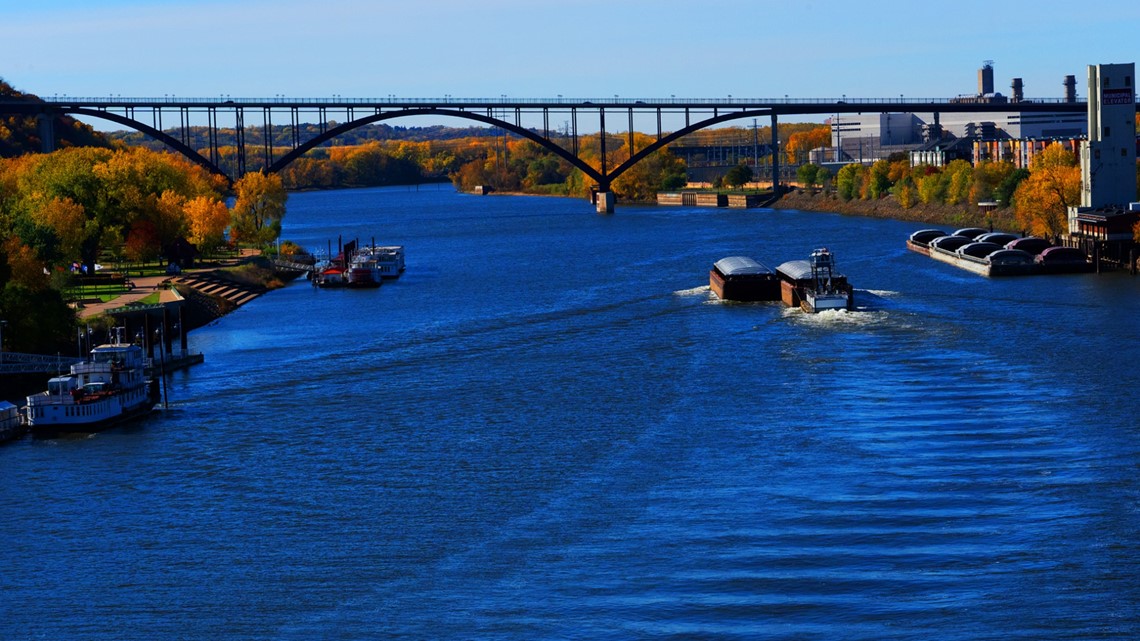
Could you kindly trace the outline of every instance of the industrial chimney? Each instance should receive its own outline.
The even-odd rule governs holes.
[[[993,74],[993,60],[986,60],[978,73],[978,89],[979,95],[988,95],[994,93]]]
[[[1069,103],[1073,103],[1077,102],[1076,95],[1076,81],[1074,75],[1066,75],[1063,84],[1065,88],[1064,98],[1064,102]]]
[[[1011,85],[1012,95],[1012,102],[1022,102],[1024,98],[1023,91],[1023,83],[1022,78],[1013,78]]]

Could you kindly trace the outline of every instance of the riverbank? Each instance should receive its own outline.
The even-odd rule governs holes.
[[[929,226],[990,228],[1003,231],[1018,231],[1020,227],[1012,211],[1007,208],[985,211],[973,204],[946,205],[942,204],[917,204],[909,208],[903,208],[894,198],[884,198],[872,201],[856,200],[845,201],[832,194],[828,194],[801,189],[792,189],[769,206],[774,209],[790,209],[806,211],[838,213],[844,215],[849,215],[917,222]]]

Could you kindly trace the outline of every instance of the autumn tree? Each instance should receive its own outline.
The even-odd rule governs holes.
[[[785,146],[786,162],[794,164],[805,162],[808,157],[808,152],[814,149],[831,146],[832,135],[830,126],[824,125],[809,130],[792,133],[788,138]]]
[[[1046,237],[1055,237],[1067,231],[1068,208],[1079,204],[1081,173],[1075,155],[1060,143],[1053,143],[1032,158],[1030,169],[1030,175],[1019,184],[1014,195],[1015,214],[1019,222],[1032,233]]]
[[[259,172],[251,172],[239,179],[234,186],[236,197],[232,215],[232,230],[235,240],[258,245],[264,245],[273,242],[280,233],[287,195],[279,175]]]
[[[970,162],[960,159],[955,159],[945,166],[941,172],[943,184],[943,201],[947,204],[969,203],[970,191],[973,180],[973,167]]]
[[[188,240],[204,251],[221,246],[224,241],[224,234],[231,221],[231,212],[221,200],[205,196],[200,196],[185,202],[184,209],[189,228]]]

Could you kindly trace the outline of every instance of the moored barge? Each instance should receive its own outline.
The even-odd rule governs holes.
[[[1014,234],[987,231],[980,228],[964,228],[949,234],[939,235],[940,230],[931,229],[915,231],[905,241],[908,249],[965,270],[988,277],[1041,274],[1092,272],[1093,268],[1082,249],[1054,246],[1047,240],[1035,237],[1020,237]]]

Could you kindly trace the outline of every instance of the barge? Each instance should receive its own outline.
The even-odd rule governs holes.
[[[936,229],[918,230],[909,236],[906,242],[907,249],[945,263],[987,277],[1066,273],[1082,273],[1092,271],[1093,267],[1082,250],[1075,248],[1054,246],[1046,239],[1034,237],[1020,237],[1014,234],[992,232],[979,228],[964,228],[947,235]]]
[[[710,288],[721,300],[738,301],[775,301],[780,299],[780,281],[773,270],[749,257],[739,256],[731,256],[717,260],[709,271]]]

